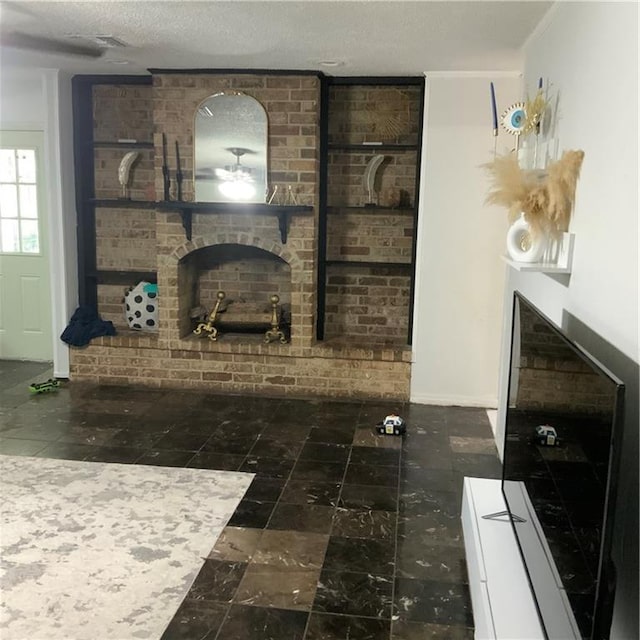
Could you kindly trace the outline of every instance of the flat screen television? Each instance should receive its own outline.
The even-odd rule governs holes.
[[[615,585],[615,569],[610,555],[614,494],[618,463],[617,434],[621,433],[624,387],[622,382],[573,341],[520,294],[516,292],[513,303],[513,324],[503,466],[502,490],[543,628],[548,638],[583,638],[594,640],[609,637]]]

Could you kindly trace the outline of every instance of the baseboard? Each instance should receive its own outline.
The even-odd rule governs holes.
[[[410,402],[418,404],[425,404],[443,406],[452,406],[469,407],[493,409],[497,408],[497,398],[493,396],[478,397],[447,395],[442,396],[438,395],[422,394],[411,394],[410,398]]]
[[[496,437],[497,429],[497,409],[487,409],[486,414],[491,426],[492,431],[494,435],[494,439]]]

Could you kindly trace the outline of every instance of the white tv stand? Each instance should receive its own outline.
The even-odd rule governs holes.
[[[481,516],[503,512],[506,508],[499,480],[465,477],[462,508],[462,524],[474,619],[476,640],[494,639],[501,640],[544,640],[545,636],[540,623],[528,580],[511,525],[508,519],[485,519]]]

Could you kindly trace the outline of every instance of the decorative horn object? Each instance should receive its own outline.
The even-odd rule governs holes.
[[[368,194],[368,201],[365,206],[374,206],[377,204],[374,200],[375,195],[374,186],[377,171],[384,160],[384,155],[379,154],[372,157],[366,167],[363,179],[364,186]]]
[[[127,199],[127,189],[130,178],[131,169],[135,162],[136,162],[140,155],[139,151],[131,151],[124,155],[120,163],[118,170],[118,179],[122,189],[122,197]]]

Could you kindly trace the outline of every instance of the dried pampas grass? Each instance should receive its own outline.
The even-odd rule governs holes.
[[[533,235],[544,233],[555,235],[567,231],[574,203],[576,186],[584,156],[584,151],[565,151],[559,161],[550,164],[545,171],[522,171],[514,154],[498,157],[492,162],[483,166],[493,175],[491,188],[485,202],[507,207],[510,221],[515,220],[523,212]]]
[[[503,156],[497,156],[493,162],[482,165],[492,174],[492,185],[486,199],[486,204],[492,204],[507,207],[510,221],[516,220],[522,210],[522,205],[528,194],[535,184],[533,177],[527,172],[522,171],[519,165],[515,154],[510,154]]]

